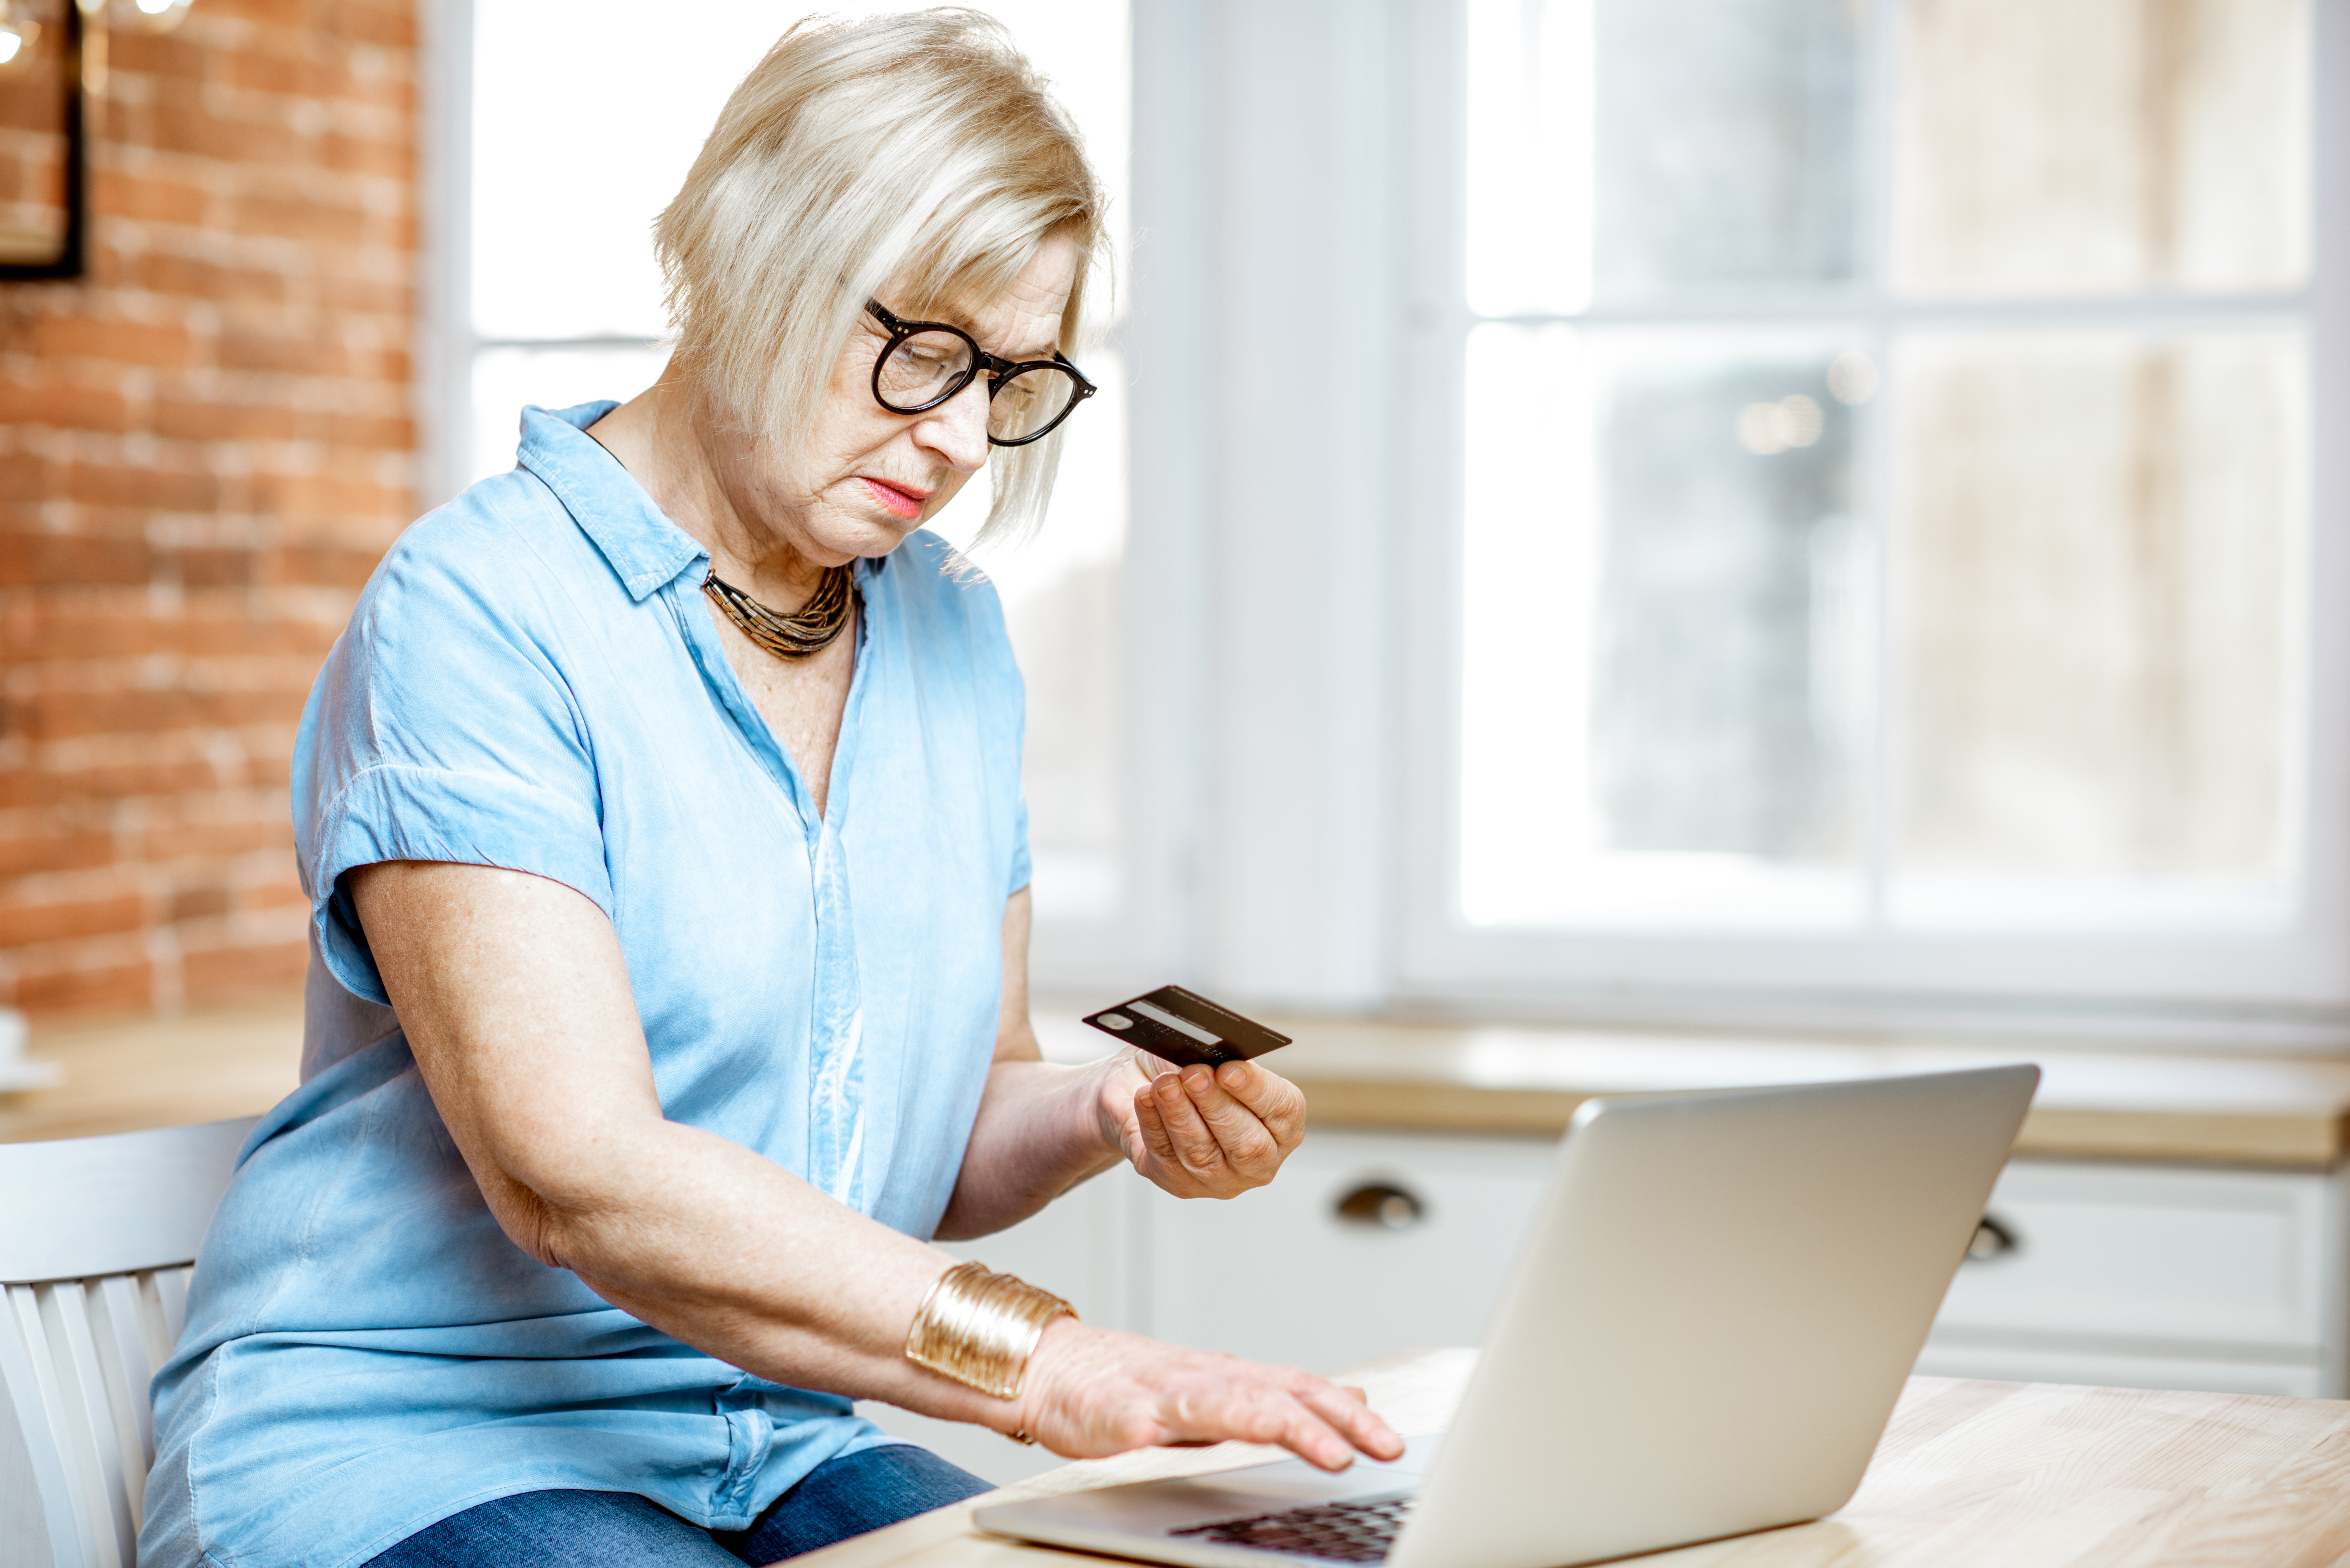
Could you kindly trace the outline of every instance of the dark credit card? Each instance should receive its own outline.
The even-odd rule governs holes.
[[[1217,1065],[1228,1061],[1253,1058],[1291,1043],[1290,1039],[1181,987],[1169,985],[1084,1018],[1085,1023],[1175,1064]]]

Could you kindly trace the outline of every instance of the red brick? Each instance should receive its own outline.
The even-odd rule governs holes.
[[[193,441],[285,441],[296,438],[299,415],[281,403],[255,404],[173,399],[156,402],[152,414],[154,433],[168,439]]]
[[[148,616],[129,614],[77,613],[68,608],[27,615],[12,615],[0,624],[0,656],[17,669],[47,661],[109,657],[136,657],[166,645],[161,624]]]
[[[218,883],[181,888],[171,897],[168,917],[172,923],[214,917],[226,913],[230,906],[229,890]]]
[[[360,241],[366,237],[368,213],[358,206],[317,200],[245,198],[234,201],[232,224],[241,233],[328,243]]]
[[[131,964],[64,970],[21,975],[14,988],[13,1004],[36,1016],[151,1007],[153,1001],[152,966],[143,961]]]
[[[87,586],[147,584],[154,575],[155,555],[141,540],[17,532],[0,532],[0,587],[51,583]]]
[[[349,358],[338,344],[308,338],[282,337],[249,332],[224,333],[218,347],[218,361],[224,369],[279,371],[322,376],[339,376],[348,373]]]
[[[408,142],[387,142],[328,133],[322,150],[322,164],[336,172],[369,175],[403,180],[411,178],[414,171],[414,148]]]
[[[86,902],[54,904],[13,904],[0,907],[0,948],[14,948],[138,930],[145,924],[147,914],[145,899],[125,896]]]
[[[92,869],[114,864],[116,850],[112,835],[87,831],[37,830],[16,836],[0,837],[0,878],[55,872]]]
[[[252,910],[307,907],[309,900],[290,868],[282,881],[246,887],[237,890],[235,903],[238,909]]]
[[[188,512],[209,511],[218,504],[220,484],[214,474],[84,463],[65,464],[57,492],[75,500],[107,505]]]
[[[407,418],[371,418],[340,415],[329,417],[326,438],[337,446],[380,452],[390,451],[407,452],[415,450],[418,433],[413,421]]]
[[[144,858],[152,864],[213,857],[231,857],[270,848],[292,848],[291,821],[284,823],[259,823],[202,825],[143,833]]]
[[[130,426],[130,405],[116,390],[70,384],[35,386],[0,381],[0,424],[121,432]]]
[[[286,280],[280,273],[256,268],[223,266],[164,252],[146,252],[139,257],[133,273],[138,282],[152,292],[183,296],[218,304],[279,303],[287,296]]]
[[[335,96],[339,84],[337,78],[340,74],[325,62],[314,57],[238,52],[223,57],[223,78],[227,85],[244,90],[312,99]]]
[[[190,334],[179,327],[115,320],[106,321],[52,316],[36,323],[33,333],[35,352],[46,358],[84,358],[146,367],[182,367],[189,361]]]
[[[282,988],[300,981],[307,968],[307,942],[297,940],[264,946],[224,948],[186,953],[182,960],[182,985],[190,1002],[218,1002],[244,993]]]
[[[141,116],[138,132],[124,138],[135,144],[253,168],[292,167],[307,162],[303,140],[284,128],[225,120],[197,109],[159,106],[151,116]]]
[[[291,31],[307,28],[313,21],[314,0],[207,0],[205,10],[217,16],[264,24],[274,29]]]
[[[202,189],[168,180],[144,179],[108,171],[94,180],[94,199],[99,211],[113,217],[156,223],[192,225],[203,222],[209,198]]]

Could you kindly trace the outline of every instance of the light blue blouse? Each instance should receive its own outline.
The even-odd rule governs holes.
[[[356,1564],[439,1519],[498,1496],[551,1488],[633,1490],[709,1529],[740,1529],[819,1461],[888,1440],[839,1398],[752,1378],[606,1304],[569,1272],[538,1264],[502,1234],[428,1096],[339,879],[348,868],[394,858],[488,864],[546,876],[596,901],[619,930],[666,1116],[733,1139],[899,1231],[930,1236],[950,1199],[995,1037],[1004,900],[1028,879],[1019,773],[1023,693],[993,590],[927,532],[857,571],[865,613],[825,812],[733,675],[700,590],[709,558],[583,430],[613,404],[525,412],[518,464],[412,525],[380,566],[313,690],[292,768],[297,852],[315,920],[302,1085],[255,1128],[197,1263],[182,1345],[155,1381],[158,1459],[147,1492],[141,1566]]]

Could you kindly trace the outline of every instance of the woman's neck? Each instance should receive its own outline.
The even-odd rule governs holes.
[[[728,484],[703,436],[704,418],[689,390],[667,379],[605,415],[587,431],[619,461],[668,518],[710,552],[714,574],[778,613],[790,614],[805,605],[821,584],[827,568],[795,547],[783,530],[756,514]]]

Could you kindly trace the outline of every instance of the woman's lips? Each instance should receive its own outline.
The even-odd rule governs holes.
[[[870,478],[859,476],[860,481],[878,502],[900,518],[911,519],[919,515],[926,494],[918,494]]]

